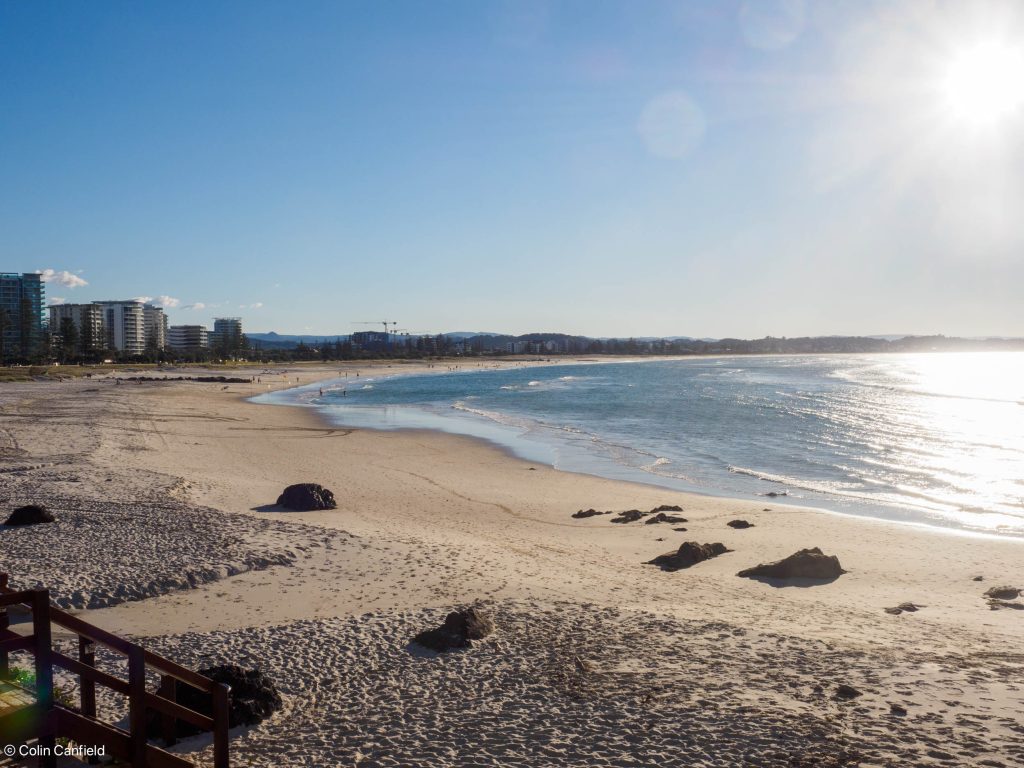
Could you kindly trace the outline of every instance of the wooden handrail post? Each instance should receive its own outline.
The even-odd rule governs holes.
[[[38,745],[43,749],[39,761],[44,768],[56,768],[55,737],[51,730],[52,719],[51,714],[54,707],[53,674],[50,656],[52,648],[48,590],[42,589],[31,590],[31,599],[33,619],[33,650],[35,658],[36,699],[40,717],[40,731],[38,735]]]
[[[228,745],[229,733],[229,707],[230,687],[222,683],[216,683],[213,689],[212,694],[214,729],[214,768],[229,768],[229,750]]]
[[[146,749],[147,745],[146,730],[145,704],[146,688],[144,650],[140,647],[134,644],[129,648],[128,657],[129,683],[129,734],[132,766],[145,767]]]
[[[80,681],[80,702],[81,712],[85,717],[96,718],[96,691],[95,682],[82,677]],[[91,667],[95,667],[95,644],[86,638],[79,636],[78,641],[78,657],[80,662]]]
[[[5,678],[9,676],[9,656],[8,652],[4,650],[0,650],[0,678]],[[8,606],[0,606],[0,631],[9,629],[9,621]],[[0,594],[8,588],[8,574],[4,573],[0,573]]]
[[[172,716],[165,713],[161,717],[161,726],[162,736],[167,746],[174,745],[177,741],[177,720]],[[173,676],[164,674],[161,679],[161,683],[158,691],[158,695],[173,702],[177,703],[176,694],[177,681]]]
[[[95,719],[97,714],[96,707],[96,685],[94,681],[80,676],[80,706],[82,715],[90,718]],[[78,636],[78,658],[82,664],[95,668],[95,643],[84,637]],[[87,760],[88,764],[95,765],[99,763],[99,758],[95,756],[89,756]]]

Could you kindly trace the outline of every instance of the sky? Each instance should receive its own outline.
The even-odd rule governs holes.
[[[1024,335],[1024,3],[979,0],[916,2],[853,0],[672,1],[515,0],[91,3],[0,0],[0,271],[44,272],[50,302],[147,297],[167,307],[172,324],[210,323],[215,316],[241,316],[247,330],[331,335],[374,327],[357,323],[392,320],[412,334],[449,331],[560,332],[598,336],[743,337],[860,334]]]

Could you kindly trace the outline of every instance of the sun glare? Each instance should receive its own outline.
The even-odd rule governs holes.
[[[975,45],[960,52],[951,59],[942,84],[946,105],[959,120],[981,126],[995,124],[1020,112],[1024,104],[1024,51],[994,42]]]

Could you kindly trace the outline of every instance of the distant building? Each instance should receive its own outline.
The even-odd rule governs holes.
[[[38,351],[42,344],[44,331],[44,309],[45,287],[40,274],[30,273],[0,273],[0,361],[28,357]]]
[[[206,327],[199,325],[179,325],[170,327],[168,333],[168,346],[176,350],[194,350],[210,348],[209,333]]]
[[[139,301],[130,300],[128,301],[102,301],[94,303],[103,308],[108,348],[131,355],[143,355],[146,350],[146,316],[145,305]]]
[[[108,344],[104,308],[94,303],[86,304],[63,304],[49,307],[49,326],[51,334],[60,335],[63,322],[68,319],[73,323],[77,334],[79,350],[84,353],[107,348]]]
[[[358,349],[366,351],[381,351],[389,347],[389,334],[378,331],[362,331],[351,334],[351,341]]]
[[[146,303],[143,307],[145,327],[145,347],[149,350],[162,350],[166,348],[168,343],[168,320],[163,309]]]
[[[209,339],[209,343],[212,350],[225,356],[233,356],[244,350],[245,344],[241,318],[235,317],[227,318],[215,318],[213,330]]]

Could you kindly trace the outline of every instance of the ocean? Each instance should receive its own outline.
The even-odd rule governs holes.
[[[793,503],[839,512],[968,531],[1024,537],[1024,353],[725,357],[560,364],[481,370],[469,359],[461,370],[395,376],[369,368],[363,375],[260,397],[269,402],[301,402],[320,409],[339,425],[381,429],[424,428],[474,436],[491,441],[528,460],[566,470],[654,484],[674,489],[745,498],[764,497],[766,506]]]

